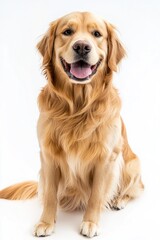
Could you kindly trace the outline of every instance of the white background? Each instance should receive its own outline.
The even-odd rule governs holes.
[[[160,203],[160,169],[159,142],[160,130],[159,126],[160,120],[160,4],[158,0],[136,0],[132,1],[122,0],[80,0],[56,0],[38,0],[18,1],[6,0],[0,2],[0,121],[0,189],[9,185],[26,180],[37,180],[40,166],[39,155],[39,149],[36,134],[36,124],[38,116],[37,99],[38,94],[46,81],[41,73],[40,64],[40,57],[35,47],[41,36],[47,30],[49,22],[71,11],[90,11],[100,15],[119,28],[119,35],[126,48],[128,56],[121,65],[120,70],[115,76],[114,83],[119,90],[123,105],[122,110],[122,115],[127,127],[130,144],[141,160],[143,180],[145,184],[145,191],[141,198],[129,204],[124,210],[117,212],[103,212],[101,221],[102,235],[96,239],[122,240],[133,240],[137,239],[144,240],[160,239],[159,227]],[[0,200],[0,240],[29,240],[34,239],[31,234],[33,225],[37,222],[40,215],[41,209],[37,199],[32,200],[15,202]],[[46,239],[84,239],[78,233],[79,225],[82,219],[82,213],[67,213],[59,212],[56,233]]]

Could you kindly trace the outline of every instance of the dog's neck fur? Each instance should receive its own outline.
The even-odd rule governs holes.
[[[54,80],[51,76],[49,71],[47,75],[48,79],[48,84],[44,88],[39,96],[39,106],[41,112],[46,112],[50,111],[55,118],[59,118],[61,115],[61,119],[72,118],[76,118],[76,116],[84,116],[90,115],[94,122],[101,122],[108,119],[112,118],[113,119],[115,115],[120,114],[121,103],[118,94],[114,94],[116,90],[112,84],[112,74],[104,76],[99,76],[100,81],[104,81],[101,83],[96,81],[86,84],[81,85],[69,83],[68,79],[63,79],[63,81],[57,78],[57,82],[54,82]]]
[[[112,77],[113,73],[106,74],[106,72],[97,73],[96,80],[96,81],[92,80],[90,83],[86,84],[72,84],[67,77],[67,80],[65,75],[60,75],[58,69],[51,67],[51,68],[48,66],[45,72],[48,82],[47,86],[44,88],[48,89],[48,94],[50,94],[50,101],[56,101],[56,98],[60,100],[63,105],[68,105],[68,108],[64,110],[66,111],[68,109],[70,115],[80,112],[85,109],[90,109],[93,105],[95,101],[100,103],[102,101],[107,104],[108,100],[112,94],[115,90],[112,84]],[[53,110],[52,109],[52,104],[48,104],[51,108],[47,109],[48,105],[46,103],[46,106],[45,110]],[[120,101],[119,97],[117,95],[117,100]]]

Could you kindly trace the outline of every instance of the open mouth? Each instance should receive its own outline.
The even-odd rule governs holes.
[[[60,58],[61,62],[64,69],[64,70],[71,79],[76,81],[82,83],[85,81],[89,80],[91,76],[93,76],[96,72],[99,65],[101,61],[100,59],[97,63],[98,64],[92,65],[91,65],[86,62],[82,60],[75,62],[70,64],[66,62],[63,58]]]

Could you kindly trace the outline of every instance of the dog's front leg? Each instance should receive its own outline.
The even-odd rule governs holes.
[[[106,167],[104,161],[98,161],[98,162],[95,167],[94,172],[93,181],[90,198],[89,199],[86,211],[84,216],[83,221],[80,228],[80,233],[85,236],[89,237],[93,237],[99,234],[98,229],[98,224],[100,216],[101,209],[104,202],[105,189],[106,177],[105,179],[106,173]]]
[[[48,154],[47,153],[43,153],[42,155],[41,153],[41,174],[40,179],[42,189],[43,199],[43,211],[40,220],[36,226],[35,225],[34,235],[39,237],[51,235],[54,229],[55,221],[56,221],[57,201],[57,197],[58,185],[60,177],[60,171],[58,167],[56,165],[53,158]]]
[[[93,179],[93,183],[90,196],[85,214],[83,218],[83,221],[80,228],[80,233],[85,236],[89,237],[93,237],[99,234],[99,226],[98,226],[101,210],[104,205],[105,199],[106,194],[109,195],[113,184],[111,178],[112,180],[113,174],[113,163],[109,159],[106,161],[100,161],[96,164]]]

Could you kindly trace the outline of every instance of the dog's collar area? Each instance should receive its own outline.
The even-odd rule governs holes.
[[[92,65],[91,65],[86,62],[82,60],[75,62],[70,64],[66,62],[63,58],[60,58],[64,71],[66,72],[69,78],[77,82],[82,83],[83,83],[89,80],[96,72],[99,65],[101,61],[100,59],[97,63],[98,64]]]

